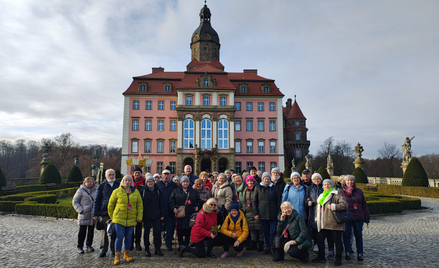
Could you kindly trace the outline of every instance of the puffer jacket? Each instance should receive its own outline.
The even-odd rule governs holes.
[[[200,208],[200,201],[199,196],[193,188],[189,186],[187,189],[189,194],[188,201],[186,204],[187,195],[184,191],[180,184],[172,193],[169,199],[169,207],[171,210],[178,209],[180,206],[184,206],[186,202],[185,211],[185,218],[176,218],[178,229],[188,229],[189,227],[190,216],[195,212],[195,207]]]
[[[155,185],[154,184],[152,192],[146,184],[140,191],[141,197],[142,195],[143,205],[143,221],[148,220],[157,219],[163,217],[164,217],[165,206],[162,201],[160,189]]]
[[[301,184],[299,190],[297,190],[293,183],[288,183],[286,186],[282,195],[282,202],[287,201],[288,201],[293,205],[295,210],[305,219],[307,219],[306,210],[305,206],[307,206],[308,199],[309,195],[307,186]]]
[[[329,195],[325,199],[322,206],[318,203],[323,196],[323,194],[320,195],[317,201],[316,216],[315,220],[317,225],[317,229],[319,232],[323,229],[327,230],[344,231],[345,227],[345,224],[338,224],[333,215],[331,211],[344,211],[348,209],[347,203],[344,198],[337,190],[333,189]],[[331,204],[331,209],[328,209],[326,205]]]
[[[255,214],[254,213],[253,207],[255,206],[255,198],[258,185],[255,184],[250,191],[246,186],[244,186],[245,188],[243,192],[243,198],[242,203],[243,209],[242,209],[245,215],[248,225],[248,227],[250,231],[257,230],[262,230],[260,220],[258,220],[254,219]]]
[[[93,212],[94,198],[95,200],[97,187],[94,183],[91,189],[87,188],[83,183],[76,192],[73,198],[72,203],[73,207],[78,213],[78,225],[94,225]]]
[[[127,194],[125,188],[122,186],[113,191],[108,204],[108,214],[112,221],[125,227],[134,226],[137,224],[137,221],[142,221],[143,215],[143,204],[142,199],[138,190],[133,186],[131,190],[130,194]],[[128,209],[128,204],[131,204],[131,209]]]
[[[311,228],[313,229],[317,229],[316,222],[314,221],[315,217],[315,211],[317,204],[317,200],[320,195],[323,191],[322,185],[321,183],[318,187],[314,184],[313,183],[309,189],[309,197],[311,202],[312,200],[312,206],[309,207],[310,213],[310,219],[309,223]]]
[[[232,237],[232,233],[236,233],[238,237],[235,239],[237,240],[241,243],[243,243],[247,238],[249,234],[249,231],[247,221],[244,214],[240,209],[239,211],[239,217],[236,223],[232,220],[230,213],[228,215],[224,221],[221,227],[221,233],[229,237]],[[242,224],[242,229],[241,227]]]
[[[354,190],[352,192],[352,196],[347,195],[344,189],[338,192],[342,194],[346,201],[348,205],[348,209],[351,213],[354,221],[362,220],[366,223],[370,223],[370,215],[367,204],[364,194],[362,190],[355,187],[354,186]],[[354,209],[354,203],[358,204],[356,205],[357,209]],[[358,203],[357,203],[353,200],[355,199]]]
[[[256,190],[255,202],[255,206],[253,206],[254,214],[259,216],[260,220],[277,220],[277,217],[280,211],[280,195],[277,190],[274,186],[273,182],[271,182],[267,185],[261,182]]]
[[[275,183],[273,187],[279,192],[279,202],[281,202],[282,194],[285,188],[286,184],[286,183],[282,177],[280,177],[276,183]]]
[[[214,211],[211,210],[206,203],[203,206],[203,207],[199,213],[198,213],[194,224],[191,230],[191,241],[194,243],[198,243],[205,239],[206,238],[211,237],[211,233],[210,231],[212,228],[217,226],[217,217],[216,210]],[[202,211],[203,213],[200,212]]]
[[[288,233],[288,240],[292,240],[296,241],[298,245],[298,249],[302,250],[303,249],[307,249],[311,248],[312,244],[311,240],[308,233],[304,219],[302,218],[296,210],[293,210],[292,214],[286,217],[284,221],[279,220],[277,227],[277,235],[282,237],[282,231],[286,228],[287,224],[291,222],[287,229]],[[281,220],[281,213],[278,215]]]
[[[108,216],[108,203],[113,191],[118,188],[119,188],[120,184],[120,182],[116,180],[114,181],[113,186],[106,180],[100,184],[97,188],[97,190],[94,207],[93,212],[93,216]]]
[[[217,204],[218,208],[222,208],[224,207],[227,211],[228,212],[230,208],[230,206],[233,201],[233,191],[231,185],[226,181],[221,185],[215,184],[213,187],[212,192],[212,196],[217,200]]]

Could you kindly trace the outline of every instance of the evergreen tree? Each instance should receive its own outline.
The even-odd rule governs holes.
[[[1,167],[0,169],[0,187],[4,187],[7,186],[6,178],[5,177],[3,173]]]
[[[428,177],[422,165],[418,159],[416,158],[411,158],[411,159],[403,176],[402,185],[407,186],[428,187],[429,183],[428,182]]]
[[[368,183],[368,181],[366,173],[364,172],[362,168],[358,167],[357,167],[352,174],[355,178],[355,182],[358,183]]]
[[[291,172],[290,168],[286,167],[286,168],[283,173],[283,177],[285,182],[287,183],[291,182],[290,177],[292,172]]]
[[[299,168],[298,173],[301,174],[302,174],[303,170],[305,169],[305,165],[306,164],[302,163]]]
[[[83,178],[82,174],[80,170],[77,166],[73,166],[69,172],[67,178],[67,182],[74,182],[78,181],[78,182],[83,180]]]
[[[118,180],[118,178],[122,178],[121,172],[118,170],[116,170],[115,172],[115,176]]]
[[[58,170],[53,164],[49,164],[45,169],[41,175],[40,180],[39,179],[40,184],[55,183],[61,183],[61,176]]]
[[[317,174],[318,173],[322,176],[323,180],[326,179],[331,179],[331,178],[326,169],[327,168],[325,168],[322,166],[317,170]]]

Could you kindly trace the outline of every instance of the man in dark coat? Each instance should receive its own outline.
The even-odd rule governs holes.
[[[271,171],[271,180],[274,184],[274,186],[273,186],[279,193],[279,203],[281,200],[282,194],[286,185],[286,183],[282,177],[280,175],[281,173],[279,168],[278,167],[274,167]]]
[[[136,244],[136,248],[137,252],[142,250],[141,245],[142,224],[142,223],[137,222],[136,227],[135,225],[135,230],[133,233],[133,238],[131,241],[131,251],[134,247],[134,243]],[[134,170],[133,175],[133,183],[137,190],[140,192],[146,184],[145,178],[142,175],[142,170],[139,166]]]
[[[108,244],[109,244],[106,225],[107,226],[106,222],[110,219],[108,213],[108,203],[111,196],[112,192],[120,186],[120,184],[115,178],[115,173],[113,169],[108,169],[105,173],[106,179],[98,186],[95,200],[94,204],[93,215],[94,220],[99,220],[102,226],[105,226],[104,230],[101,230],[101,240],[102,252],[100,253],[100,257],[105,257],[108,250]],[[115,247],[116,233],[111,236],[110,248],[113,256],[115,253]]]
[[[189,179],[190,186],[194,186],[193,185],[196,179],[198,179],[198,177],[196,175],[192,174],[192,167],[190,165],[187,165],[184,167],[184,171],[186,175]]]
[[[168,251],[172,251],[172,239],[174,234],[175,220],[174,214],[172,210],[168,206],[170,196],[173,190],[177,188],[177,184],[170,180],[171,175],[169,170],[165,169],[162,173],[162,180],[156,183],[156,184],[160,190],[163,203],[165,207],[163,213],[164,219],[162,222],[165,226],[166,233],[165,242]]]

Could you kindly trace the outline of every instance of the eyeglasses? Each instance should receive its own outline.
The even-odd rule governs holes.
[[[200,186],[203,184],[196,184],[194,185]]]
[[[209,204],[209,206],[216,207],[218,205],[214,204]]]

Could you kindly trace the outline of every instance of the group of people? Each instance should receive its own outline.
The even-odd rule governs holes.
[[[227,169],[224,173],[212,174],[203,171],[198,177],[192,173],[192,166],[186,165],[183,173],[176,184],[169,170],[163,170],[159,180],[148,173],[142,176],[142,170],[138,168],[130,175],[125,175],[119,183],[115,178],[115,171],[110,169],[105,172],[106,180],[96,187],[91,176],[86,178],[73,198],[73,204],[78,213],[78,223],[80,227],[78,237],[78,253],[84,253],[83,246],[87,232],[86,250],[92,251],[94,225],[101,230],[101,257],[105,257],[109,247],[114,257],[114,264],[120,264],[122,247],[124,243],[123,262],[134,261],[128,252],[133,249],[142,250],[141,236],[143,228],[143,244],[146,257],[151,257],[149,237],[151,228],[153,233],[154,255],[161,256],[162,231],[165,231],[164,237],[166,249],[171,252],[174,233],[178,242],[178,253],[181,258],[188,252],[200,258],[207,257],[217,257],[211,252],[214,246],[222,245],[224,252],[220,257],[227,258],[231,244],[238,257],[244,255],[244,248],[273,255],[273,261],[284,260],[284,253],[305,263],[309,262],[309,250],[312,246],[319,256],[311,261],[316,264],[326,262],[326,258],[335,258],[335,265],[341,265],[342,261],[343,247],[346,261],[352,258],[352,237],[355,237],[358,261],[363,261],[362,229],[364,222],[368,224],[370,219],[366,201],[362,191],[355,186],[355,178],[351,175],[342,176],[336,187],[331,179],[323,179],[317,172],[312,175],[306,169],[300,174],[293,171],[290,183],[286,183],[279,168],[274,168],[269,172],[259,172],[253,167],[242,175]],[[354,221],[341,224],[336,222],[332,212],[350,210]],[[328,256],[325,255],[325,239],[328,246]]]

